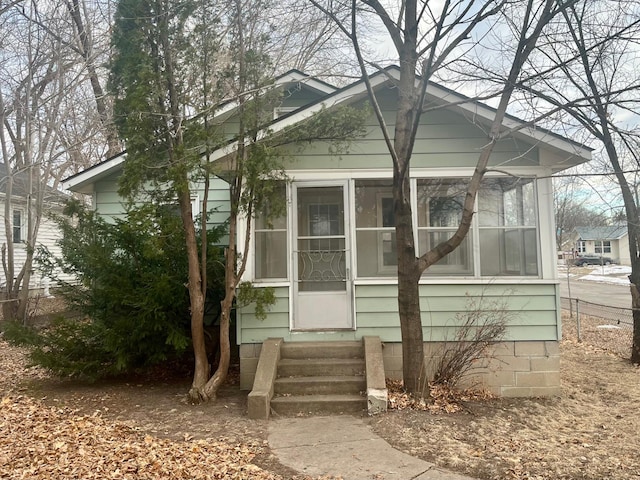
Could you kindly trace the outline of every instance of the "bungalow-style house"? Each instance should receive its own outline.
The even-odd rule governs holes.
[[[264,377],[277,375],[262,367],[280,359],[280,368],[291,367],[296,358],[315,357],[317,351],[329,351],[343,344],[379,337],[385,376],[399,378],[402,374],[401,338],[397,305],[396,250],[392,201],[392,163],[379,128],[372,113],[365,137],[354,141],[346,153],[334,156],[326,143],[318,141],[302,151],[292,148],[286,156],[289,183],[282,188],[288,204],[286,215],[270,227],[260,218],[250,225],[252,243],[246,280],[274,288],[277,299],[264,320],[257,319],[251,306],[237,312],[237,340],[240,350],[241,387],[248,390],[259,383],[272,395],[273,387]],[[466,310],[470,298],[503,299],[513,314],[505,340],[494,346],[492,358],[468,380],[504,396],[554,395],[559,392],[560,297],[555,257],[555,234],[551,174],[590,160],[590,149],[543,129],[527,126],[514,117],[506,117],[505,128],[514,132],[499,142],[490,160],[491,169],[481,187],[470,234],[459,248],[425,272],[420,282],[423,328],[428,358],[446,341],[454,338],[456,315]],[[433,83],[427,89],[428,111],[422,117],[410,170],[416,242],[421,253],[454,231],[461,214],[460,198],[485,143],[494,109]],[[285,92],[270,129],[274,132],[296,124],[323,108],[330,109],[338,105],[357,105],[366,101],[366,88],[361,80],[339,89],[294,71],[282,76],[275,84]],[[104,216],[117,216],[123,211],[116,185],[126,157],[122,154],[66,180],[66,189],[93,195],[93,205]],[[395,116],[398,69],[392,66],[370,78],[392,133]],[[218,207],[218,220],[223,220],[228,198],[226,183],[220,179],[211,186],[210,205]],[[212,154],[220,162],[234,149],[232,144]],[[295,368],[278,372],[279,377],[296,376]],[[302,341],[299,351],[292,347]]]
[[[626,225],[614,225],[610,226],[590,227],[575,227],[574,231],[571,236],[574,240],[575,255],[598,255],[612,259],[616,263],[623,265],[631,265],[630,259],[628,230]]]
[[[25,262],[27,255],[26,241],[27,237],[28,207],[27,197],[28,187],[28,175],[23,171],[14,174],[12,188],[10,212],[11,236],[14,247],[14,274],[18,275]],[[53,254],[59,254],[60,250],[56,243],[62,234],[57,226],[47,215],[43,215],[41,219],[35,246],[46,246]],[[5,218],[5,207],[7,200],[7,165],[0,162],[0,227],[1,231],[0,246],[6,249]],[[61,213],[67,195],[46,185],[43,200],[45,212]],[[48,289],[51,284],[51,280],[43,276],[34,263],[29,284],[30,293],[48,293]],[[0,284],[4,290],[6,283],[4,269],[0,268]],[[31,215],[36,215],[34,210]]]

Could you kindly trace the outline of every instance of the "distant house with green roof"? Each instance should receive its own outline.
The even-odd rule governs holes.
[[[609,257],[617,263],[624,265],[630,265],[629,241],[627,227],[626,225],[611,225],[613,226],[589,227],[575,227],[573,237],[575,240],[575,252],[578,254],[594,254]]]

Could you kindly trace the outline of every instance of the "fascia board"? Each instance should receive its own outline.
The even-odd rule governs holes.
[[[126,153],[124,153],[105,161],[64,180],[62,183],[63,189],[80,193],[91,193],[93,190],[93,185],[96,181],[113,173],[121,169],[126,157]]]
[[[591,159],[591,149],[577,143],[564,139],[557,135],[549,131],[529,126],[523,121],[508,115],[503,119],[502,128],[509,130],[515,130],[513,134],[525,138],[535,143],[540,142],[564,152],[589,160]],[[495,110],[476,101],[470,99],[432,83],[427,86],[427,95],[434,97],[445,102],[443,107],[447,109],[447,102],[452,106],[448,108],[458,108],[466,114],[473,117],[477,117],[487,122],[492,122],[495,117]]]
[[[329,84],[316,79],[296,70],[292,70],[275,80],[275,85],[285,85],[289,83],[301,83],[317,91],[328,95],[338,90],[338,88]]]
[[[514,130],[514,134],[535,143],[540,142],[566,153],[583,158],[586,161],[591,159],[591,149],[562,137],[550,131],[529,126],[526,122],[507,114],[502,123],[503,128]],[[495,110],[490,107],[472,99],[434,83],[430,82],[427,86],[427,95],[443,102],[442,108],[459,109],[467,115],[478,118],[487,122],[492,122],[495,117]],[[395,65],[384,70],[388,75],[399,82],[400,71]],[[415,80],[417,85],[420,80]]]
[[[331,85],[313,78],[297,70],[292,70],[275,79],[273,84],[265,87],[264,91],[286,85],[292,83],[301,83],[321,93],[329,95],[335,92],[337,88]],[[214,118],[220,117],[232,112],[238,107],[238,103],[235,99],[225,104],[214,112]]]

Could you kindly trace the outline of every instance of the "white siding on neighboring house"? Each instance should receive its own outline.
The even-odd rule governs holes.
[[[46,246],[56,257],[61,255],[60,248],[57,244],[57,240],[61,237],[61,233],[54,221],[45,215],[41,220],[36,241],[36,249],[40,246]],[[12,212],[17,211],[21,212],[21,220],[22,224],[20,241],[14,243],[14,275],[17,276],[26,260],[27,254],[25,241],[27,234],[27,214],[24,202],[14,201],[12,207]],[[34,262],[29,287],[32,290],[36,290],[43,289],[48,286],[55,286],[50,279],[43,277],[35,261]],[[2,197],[0,209],[0,229],[1,233],[0,242],[0,247],[5,248],[7,242],[4,227],[4,199]],[[4,269],[0,269],[0,285],[6,285],[6,281]],[[45,209],[50,213],[57,212],[61,212],[61,208],[57,206],[54,208]],[[67,275],[62,277],[65,281],[73,281],[72,277]]]

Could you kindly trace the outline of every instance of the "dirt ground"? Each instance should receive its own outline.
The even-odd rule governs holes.
[[[371,424],[376,432],[399,450],[462,473],[484,479],[640,479],[640,473],[640,419],[638,407],[640,403],[640,369],[617,356],[567,339],[561,347],[562,396],[549,399],[507,399],[466,403],[464,413],[436,415],[407,410],[390,412],[386,415],[371,419]]]
[[[640,414],[640,369],[612,353],[567,339],[561,345],[562,397],[548,399],[511,399],[465,402],[463,411],[455,414],[437,414],[410,410],[394,411],[368,420],[375,431],[398,449],[458,472],[485,479],[640,479]],[[162,455],[175,456],[175,450],[199,451],[215,439],[227,453],[233,450],[248,451],[245,460],[251,464],[238,470],[245,473],[210,478],[263,478],[306,479],[281,464],[270,454],[267,443],[267,422],[247,419],[246,414],[246,397],[233,381],[223,389],[217,402],[198,406],[188,404],[185,397],[189,384],[189,378],[175,378],[169,375],[133,378],[88,385],[52,379],[36,368],[26,369],[24,352],[0,341],[0,408],[12,404],[9,414],[26,415],[19,409],[26,405],[30,421],[41,414],[50,431],[53,414],[81,420],[92,428],[108,429],[114,426],[126,430],[128,443],[140,442],[142,450],[151,441],[162,445]],[[0,444],[0,478],[55,478],[50,476],[6,477],[2,475],[3,448]],[[161,478],[138,474],[116,478]],[[9,423],[12,437],[20,428]],[[5,431],[5,442],[12,442]],[[62,475],[57,478],[75,478]]]

